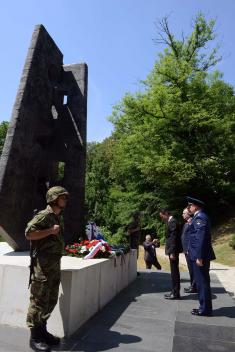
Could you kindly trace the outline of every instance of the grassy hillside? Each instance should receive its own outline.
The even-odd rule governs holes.
[[[216,227],[213,231],[213,247],[215,251],[216,255],[216,261],[220,263],[225,265],[234,266],[235,268],[235,250],[233,250],[229,245],[230,240],[231,242],[232,237],[235,233],[235,215],[233,216],[232,216],[226,221],[221,225]]]
[[[216,260],[217,262],[222,264],[235,267],[235,250],[231,249],[233,248],[229,246],[229,242],[231,239],[232,235],[229,235],[221,237],[220,241],[218,241],[215,245],[214,243],[214,248],[217,260],[216,258]]]

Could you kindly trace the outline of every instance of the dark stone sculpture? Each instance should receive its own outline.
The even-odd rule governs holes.
[[[66,243],[70,243],[77,239],[82,233],[84,224],[85,171],[86,157],[86,132],[87,110],[87,82],[88,70],[86,64],[63,65],[63,55],[42,25],[37,25],[34,31],[23,71],[7,135],[0,162],[0,233],[7,242],[16,250],[28,250],[29,244],[24,235],[24,231],[26,224],[32,217],[35,209],[39,210],[46,207],[45,196],[47,188],[58,184],[64,186],[71,194],[67,209],[64,214],[65,232]],[[63,176],[59,178],[58,171],[59,165]]]

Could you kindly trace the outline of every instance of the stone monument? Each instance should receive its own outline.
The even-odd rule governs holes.
[[[13,249],[22,251],[28,249],[29,241],[25,240],[24,231],[26,224],[33,216],[35,209],[39,210],[45,208],[45,195],[48,188],[55,185],[61,185],[70,191],[70,199],[64,215],[65,237],[66,243],[71,243],[82,234],[84,222],[85,173],[86,155],[87,89],[87,83],[88,69],[86,63],[63,65],[63,56],[53,40],[42,25],[37,25],[34,31],[22,75],[0,162],[0,233]]]

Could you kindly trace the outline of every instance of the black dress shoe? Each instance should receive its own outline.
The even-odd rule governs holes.
[[[196,315],[199,311],[199,309],[195,308],[193,308],[191,312],[191,314],[195,315],[194,314],[196,313]]]
[[[176,300],[180,299],[180,295],[178,294],[174,294],[171,292],[172,293],[165,294],[164,297],[165,299]]]
[[[188,287],[190,288],[184,288],[184,292],[187,293],[197,293],[197,289],[192,287]]]
[[[212,313],[204,313],[202,312],[198,309],[193,309],[191,312],[192,315],[201,316],[206,316],[211,317],[212,315]]]

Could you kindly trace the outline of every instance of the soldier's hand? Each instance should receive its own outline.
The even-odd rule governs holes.
[[[153,243],[157,245],[161,242],[157,239],[154,239],[153,242]]]
[[[57,235],[58,234],[60,230],[60,226],[56,224],[52,226],[51,230],[51,234]]]
[[[203,266],[203,260],[201,259],[196,259],[196,264],[199,266]]]
[[[173,253],[171,254],[170,255],[170,259],[175,260],[176,260],[176,257],[174,253]]]

